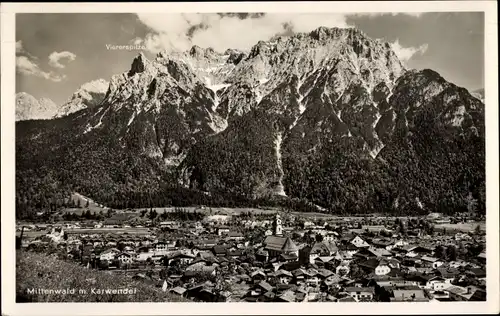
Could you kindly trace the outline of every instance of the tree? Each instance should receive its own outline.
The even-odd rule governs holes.
[[[455,261],[457,258],[457,248],[453,245],[449,245],[446,249],[446,256],[448,261]]]
[[[477,243],[473,244],[468,247],[467,256],[467,257],[472,258],[476,258],[484,249],[484,245],[480,243]]]
[[[123,242],[119,242],[117,245],[117,249],[120,251],[123,251],[126,246]]]
[[[316,240],[316,242],[322,242],[324,239],[323,235],[319,234],[316,234],[315,238]]]
[[[108,269],[109,268],[109,264],[107,260],[102,260],[100,261],[99,261],[98,265],[99,269],[104,270]]]
[[[481,233],[481,228],[479,224],[475,227],[474,233],[477,235],[480,235]]]
[[[158,214],[156,210],[151,209],[149,213],[149,216],[148,216],[150,220],[154,220],[156,218]]]
[[[434,251],[436,257],[442,260],[445,260],[447,256],[446,249],[446,248],[441,245],[437,245]]]
[[[407,227],[406,223],[402,220],[400,222],[400,228],[399,226],[400,232],[403,235],[407,235]]]

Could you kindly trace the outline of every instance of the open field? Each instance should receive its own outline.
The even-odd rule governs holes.
[[[181,302],[186,300],[172,294],[163,292],[161,289],[127,277],[118,277],[106,272],[87,269],[74,263],[66,262],[53,257],[40,254],[17,251],[16,256],[16,302],[136,302]],[[52,293],[46,294],[28,293],[28,289],[41,289],[50,290],[75,289],[75,294]],[[132,293],[128,294],[115,294],[111,293],[95,294],[92,289],[114,290],[125,289],[130,289]]]
[[[436,230],[437,229],[444,229],[452,231],[469,232],[474,231],[479,224],[481,231],[486,231],[486,223],[484,222],[470,222],[472,223],[467,223],[447,224],[441,224],[435,225]]]
[[[108,233],[113,234],[122,234],[126,233],[132,235],[137,234],[135,235],[140,235],[149,234],[153,232],[148,228],[141,228],[131,227],[129,228],[100,228],[78,229],[65,229],[66,233],[71,234],[104,234]]]
[[[84,211],[88,210],[93,213],[98,213],[105,212],[109,209],[108,208],[92,200],[92,199],[75,192],[71,196],[71,201],[76,204],[76,203],[80,203],[81,208],[74,207],[70,207],[63,210],[66,213],[73,213],[79,215]],[[87,200],[89,204],[87,208],[87,204]]]
[[[200,212],[209,215],[220,215],[237,216],[243,213],[247,213],[247,212],[258,215],[264,215],[268,214],[271,215],[282,211],[277,208],[260,209],[262,208],[233,208],[211,207],[203,207],[195,206],[193,207],[182,207],[180,208],[188,212]],[[289,212],[294,216],[306,218],[315,218],[328,220],[335,219],[342,219],[351,220],[358,219],[361,217],[383,217],[388,219],[405,218],[403,219],[413,218],[410,216],[406,216],[396,217],[392,216],[388,217],[382,214],[368,214],[361,216],[341,216],[333,214],[314,212]],[[178,208],[172,207],[159,207],[157,208],[152,208],[160,214],[164,212],[173,212]],[[149,211],[151,208],[142,208],[135,210],[139,213],[143,210]]]
[[[25,238],[26,238],[30,239],[35,238],[46,235],[47,233],[46,229],[41,231],[24,231],[23,236]],[[16,232],[16,236],[20,236],[21,232]]]

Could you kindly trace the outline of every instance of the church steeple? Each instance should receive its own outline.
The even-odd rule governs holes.
[[[275,221],[274,219],[273,225],[274,235],[277,236],[282,236],[283,233],[282,222],[279,214],[276,214]]]

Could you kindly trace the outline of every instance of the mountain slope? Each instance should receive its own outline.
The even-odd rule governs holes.
[[[27,120],[42,120],[51,119],[57,112],[58,108],[56,104],[51,100],[47,98],[41,98],[38,100],[30,94],[24,92],[16,93],[16,121]]]
[[[40,186],[77,191],[111,207],[127,207],[173,203],[179,191],[189,195],[184,201],[192,201],[193,196],[182,188],[210,192],[211,196],[195,194],[193,200],[222,205],[257,199],[274,200],[276,196],[286,196],[312,202],[333,212],[368,212],[373,211],[424,212],[437,209],[450,212],[466,208],[473,201],[484,211],[484,104],[467,91],[448,82],[432,70],[406,70],[387,43],[372,39],[355,29],[321,28],[314,31],[257,43],[248,53],[231,50],[221,53],[197,47],[182,53],[160,53],[153,61],[140,54],[134,59],[129,71],[112,77],[105,98],[97,105],[50,122],[21,122],[16,126],[19,133],[17,141],[20,199],[30,191],[25,177],[33,177]]]
[[[66,103],[62,105],[55,116],[56,118],[66,116],[70,114],[81,110],[87,108],[91,108],[97,106],[104,98],[108,89],[109,83],[103,79],[98,79],[86,83],[81,86],[71,97]]]

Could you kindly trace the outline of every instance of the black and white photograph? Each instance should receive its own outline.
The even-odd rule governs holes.
[[[335,5],[315,12],[287,12],[282,4],[282,12],[239,10],[234,2],[232,10],[171,12],[159,9],[146,12],[78,12],[78,5],[70,12],[16,12],[9,40],[2,22],[2,59],[8,44],[15,70],[8,78],[2,61],[2,143],[7,122],[11,128],[10,166],[4,166],[4,149],[2,144],[2,199],[11,201],[7,210],[2,202],[2,229],[10,225],[12,297],[16,305],[29,306],[38,303],[235,303],[248,313],[250,306],[285,306],[281,303],[331,303],[330,307],[383,303],[419,307],[453,304],[483,304],[498,299],[498,280],[492,282],[486,259],[498,263],[498,241],[486,242],[498,235],[498,165],[498,115],[497,86],[487,82],[487,72],[497,78],[497,69],[486,68],[488,24],[485,10],[414,11],[380,12],[335,12]],[[10,103],[4,102],[6,84],[11,86]],[[491,141],[497,149],[496,156],[488,157]]]

